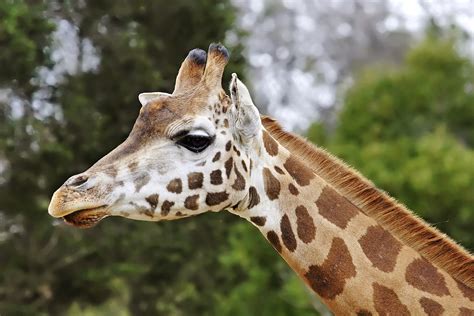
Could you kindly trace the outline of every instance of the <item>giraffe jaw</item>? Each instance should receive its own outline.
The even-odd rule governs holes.
[[[96,225],[100,221],[104,218],[111,215],[109,210],[108,210],[106,205],[88,209],[77,210],[62,217],[65,222],[70,225],[79,228],[90,228]]]

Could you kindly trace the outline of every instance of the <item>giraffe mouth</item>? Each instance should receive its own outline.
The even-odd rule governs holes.
[[[63,217],[64,221],[68,224],[75,227],[80,228],[90,228],[96,225],[100,221],[104,218],[109,216],[110,212],[107,209],[107,205],[97,207],[88,209],[78,210]]]

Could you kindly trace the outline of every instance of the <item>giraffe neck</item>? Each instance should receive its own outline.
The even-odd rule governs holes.
[[[252,184],[244,206],[233,212],[253,223],[307,285],[337,314],[357,313],[363,315],[377,314],[394,315],[417,314],[437,314],[456,315],[463,311],[474,312],[474,292],[426,260],[417,252],[405,244],[358,208],[298,159],[264,132],[262,139],[266,151],[256,162],[252,172]]]

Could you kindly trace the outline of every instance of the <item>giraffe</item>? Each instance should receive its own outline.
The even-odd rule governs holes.
[[[284,131],[276,121],[260,114],[244,84],[233,73],[228,96],[221,87],[223,72],[229,58],[227,49],[219,44],[211,44],[207,52],[197,49],[191,50],[179,69],[173,93],[153,92],[139,94],[139,100],[142,105],[139,115],[128,137],[125,141],[83,173],[70,177],[53,195],[48,210],[53,217],[62,218],[71,225],[83,228],[91,227],[107,216],[120,216],[131,219],[151,221],[172,220],[208,212],[226,210],[247,220],[257,228],[289,265],[336,315],[474,315],[474,257],[439,231],[427,224],[339,159],[300,137]]]

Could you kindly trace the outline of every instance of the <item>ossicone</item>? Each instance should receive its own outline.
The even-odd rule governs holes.
[[[205,70],[204,75],[204,80],[207,87],[211,89],[222,89],[222,78],[226,64],[227,65],[229,58],[229,54],[226,48],[221,44],[212,43],[209,47],[208,52],[208,56]]]
[[[206,67],[207,55],[205,51],[199,48],[195,48],[189,52],[187,56],[183,62],[180,68],[177,76],[174,90],[172,94],[180,94],[190,90],[197,86],[201,80],[203,76],[205,67]]]

